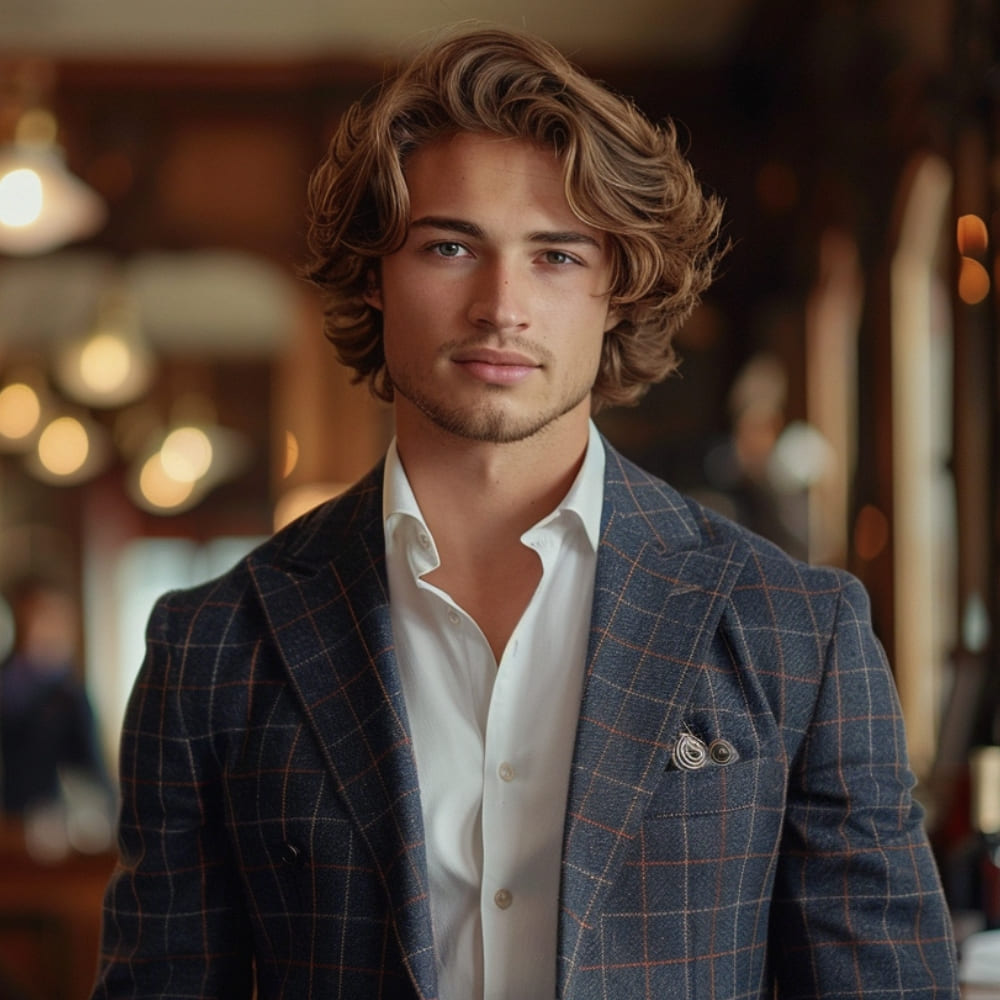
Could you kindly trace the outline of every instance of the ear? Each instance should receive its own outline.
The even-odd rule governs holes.
[[[373,267],[367,272],[365,286],[365,290],[362,297],[366,304],[380,311],[383,311],[383,303],[381,291],[377,273]]]
[[[609,309],[606,318],[603,332],[607,334],[619,324],[623,318],[621,310],[617,309]]]

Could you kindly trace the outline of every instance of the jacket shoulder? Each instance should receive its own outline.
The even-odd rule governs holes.
[[[214,608],[221,611],[243,604],[255,589],[254,576],[256,566],[280,567],[307,574],[335,557],[347,547],[347,541],[381,526],[381,465],[337,497],[322,503],[299,516],[257,545],[222,573],[194,586],[172,590],[161,597],[156,605],[182,617],[184,612],[204,614]]]
[[[756,583],[815,595],[824,593],[839,594],[844,590],[862,589],[859,581],[843,569],[810,564],[790,554],[776,544],[649,473],[609,448],[607,486],[610,496],[620,498],[625,493],[665,548],[687,548],[728,552],[728,557],[744,565],[736,595]]]

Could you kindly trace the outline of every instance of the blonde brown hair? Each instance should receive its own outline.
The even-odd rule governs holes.
[[[605,336],[601,365],[593,390],[593,406],[635,403],[652,383],[662,380],[677,367],[672,339],[710,284],[719,256],[720,201],[703,192],[679,146],[673,123],[653,124],[632,104],[577,70],[554,48],[542,40],[502,29],[479,28],[451,33],[424,50],[370,102],[358,102],[347,111],[309,183],[309,261],[302,273],[325,293],[325,333],[358,380],[369,378],[375,395],[391,401],[393,393],[383,354],[381,313],[363,300],[380,260],[405,242],[410,207],[404,173],[407,156],[430,140],[459,131],[484,132],[528,140],[553,150],[563,163],[568,204],[581,221],[607,234],[612,263],[610,306],[621,320]]]

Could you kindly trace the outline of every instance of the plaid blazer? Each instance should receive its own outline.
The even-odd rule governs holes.
[[[810,568],[680,495],[610,450],[588,661],[567,809],[560,900],[558,997],[577,1000],[642,998],[957,997],[950,925],[905,758],[903,730],[891,676],[869,623],[868,601],[859,582],[839,571]],[[437,991],[418,782],[390,626],[381,516],[381,468],[341,498],[306,514],[212,584],[163,597],[149,620],[148,650],[122,730],[120,863],[108,889],[96,997],[133,998],[312,998],[435,998]]]

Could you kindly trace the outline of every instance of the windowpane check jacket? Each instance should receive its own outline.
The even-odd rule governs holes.
[[[894,682],[870,625],[867,597],[858,581],[840,571],[807,567],[645,474],[608,447],[605,496],[586,674],[567,805],[561,875],[557,995],[568,1000],[654,998],[921,998],[957,996],[953,945],[939,880],[914,800]],[[384,559],[380,468],[342,497],[303,516],[213,583],[161,598],[149,621],[146,656],[124,722],[121,755],[120,861],[107,893],[97,998],[248,998],[302,1000],[432,1000],[437,992],[418,779],[393,647]]]

